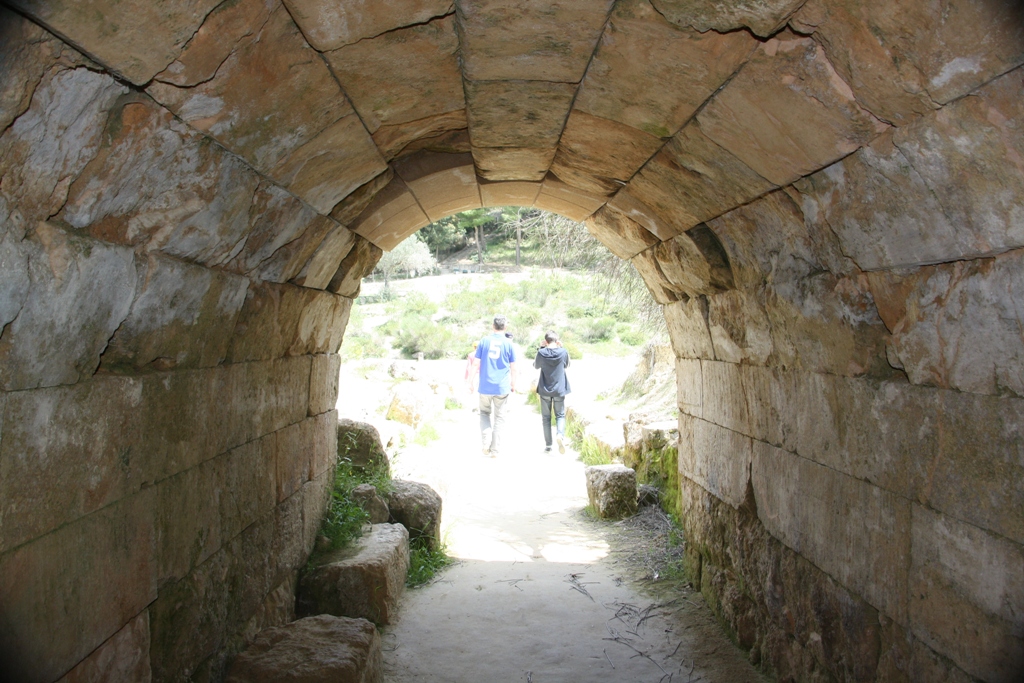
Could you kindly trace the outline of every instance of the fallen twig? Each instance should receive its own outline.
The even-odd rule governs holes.
[[[602,650],[604,654],[606,658],[606,659],[613,670],[616,668],[612,662],[611,662],[610,658],[607,654],[606,648]]]

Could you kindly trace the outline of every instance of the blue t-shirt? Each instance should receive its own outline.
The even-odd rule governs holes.
[[[475,356],[480,360],[480,382],[478,390],[480,394],[501,396],[509,394],[511,389],[511,376],[510,367],[512,363],[517,361],[513,344],[503,333],[496,333],[482,339],[477,348]]]

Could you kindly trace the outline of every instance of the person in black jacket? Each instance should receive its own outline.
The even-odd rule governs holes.
[[[553,411],[556,421],[556,435],[559,452],[565,454],[564,436],[565,422],[565,408],[564,403],[565,395],[571,392],[565,370],[570,364],[569,354],[562,346],[555,331],[548,331],[545,336],[545,340],[538,350],[534,363],[535,368],[541,369],[537,389],[540,400],[543,430],[546,447],[544,452],[549,453],[552,449],[551,415]]]

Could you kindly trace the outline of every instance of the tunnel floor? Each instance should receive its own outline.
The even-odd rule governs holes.
[[[427,482],[441,493],[448,553],[458,560],[427,586],[406,592],[397,623],[384,630],[385,672],[393,682],[526,681],[530,683],[590,681],[701,681],[738,683],[766,681],[727,638],[698,593],[681,583],[643,581],[627,525],[592,520],[582,511],[587,503],[583,466],[570,449],[565,455],[543,453],[538,416],[521,395],[512,397],[503,456],[493,459],[480,455],[477,415],[468,408],[449,412],[437,426],[442,438],[427,447],[405,449],[395,460],[396,477]]]

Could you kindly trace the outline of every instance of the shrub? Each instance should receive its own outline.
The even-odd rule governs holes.
[[[447,555],[444,544],[440,544],[436,549],[431,550],[426,538],[417,538],[410,541],[410,566],[407,574],[406,585],[412,588],[420,586],[430,582],[439,571],[453,563],[452,559]]]
[[[616,324],[615,319],[609,316],[599,318],[582,320],[578,326],[580,339],[585,342],[591,343],[608,340],[613,337]]]
[[[644,344],[647,339],[647,335],[641,330],[635,328],[630,325],[620,324],[617,328],[617,335],[622,342],[630,346],[638,346]]]

